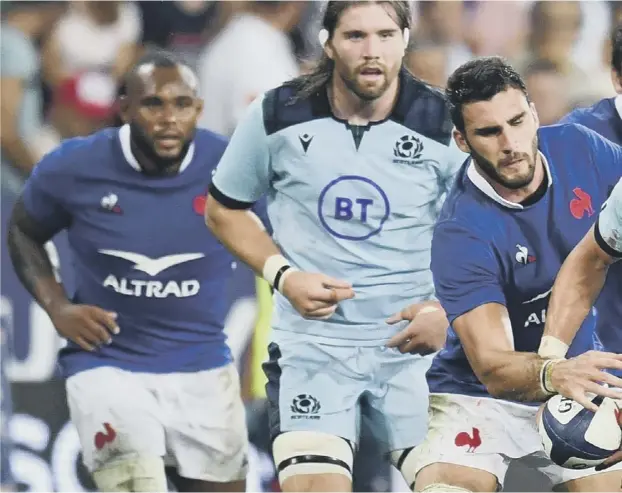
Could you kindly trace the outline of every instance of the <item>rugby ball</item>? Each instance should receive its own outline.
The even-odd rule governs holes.
[[[586,409],[575,401],[565,398],[560,395],[556,395],[547,401],[537,419],[538,429],[545,451],[554,463],[569,469],[583,469],[595,467],[622,447],[622,434],[620,412],[620,403],[609,398],[595,397],[591,401],[600,407],[596,413]]]

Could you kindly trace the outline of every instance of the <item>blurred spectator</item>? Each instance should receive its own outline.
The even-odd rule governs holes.
[[[457,0],[452,1],[427,1],[419,2],[418,7],[419,13],[413,39],[415,45],[423,43],[424,45],[435,44],[445,52],[445,78],[459,66],[474,56],[465,42],[466,16],[464,2]]]
[[[445,86],[447,78],[447,51],[444,47],[431,43],[418,43],[413,45],[407,52],[405,60],[405,65],[414,75],[427,83],[441,88]]]
[[[44,44],[42,56],[45,80],[52,90],[51,120],[64,138],[89,134],[111,123],[114,112],[114,103],[118,81],[135,59],[141,34],[141,21],[138,8],[133,2],[107,1],[72,1],[68,10],[55,27],[52,34]]]
[[[584,99],[594,101],[604,96],[603,91],[606,91],[601,80],[587,75],[573,60],[573,51],[579,38],[582,21],[582,12],[580,3],[572,1],[538,1],[533,3],[530,15],[531,30],[527,46],[529,50],[516,65],[524,71],[532,63],[537,60],[546,60],[553,64],[559,74],[563,77],[568,93],[567,97],[571,100]],[[591,56],[600,56],[595,53]]]
[[[0,63],[1,79],[0,97],[1,123],[2,131],[0,135],[2,154],[3,172],[7,172],[6,165],[24,175],[29,174],[32,168],[44,153],[56,144],[44,144],[43,105],[40,72],[40,61],[36,43],[46,32],[64,10],[63,2],[20,2],[13,3],[3,19],[0,35],[0,41],[2,46]]]
[[[568,100],[566,91],[564,89],[564,78],[557,72],[556,67],[553,63],[547,60],[539,60],[532,63],[526,70],[524,74],[526,84],[530,99],[534,104],[538,114],[541,125],[549,125],[555,123],[571,109]]]
[[[474,53],[479,56],[499,55],[508,58],[516,58],[524,49],[528,33],[529,22],[528,18],[530,2],[523,0],[519,1],[477,1],[469,17],[469,28],[466,34],[466,42]],[[503,22],[498,21],[503,18]]]
[[[153,47],[176,52],[186,63],[195,69],[199,54],[205,45],[211,32],[217,30],[222,23],[222,18],[228,14],[230,4],[236,4],[240,2],[219,2],[204,0],[174,0],[172,1],[141,1],[137,3],[141,11],[143,23],[142,43],[145,48]]]
[[[608,42],[612,14],[612,10],[606,1],[602,0],[582,0],[578,2],[580,7],[582,20],[577,39],[572,52],[573,61],[583,70],[590,73],[594,70],[601,72],[609,64],[598,56],[594,56],[595,53],[601,53],[602,45]]]
[[[269,89],[277,86],[298,74],[299,69],[289,34],[297,24],[307,3],[300,1],[258,1],[244,3],[243,10],[234,16],[218,35],[214,38],[200,57],[198,69],[201,87],[201,94],[205,102],[205,107],[199,125],[223,135],[231,135],[248,104],[259,95]]]

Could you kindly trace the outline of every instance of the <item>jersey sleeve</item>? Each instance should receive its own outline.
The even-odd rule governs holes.
[[[490,247],[485,240],[478,237],[466,228],[451,221],[438,223],[434,232],[432,243],[431,266],[437,298],[445,310],[450,323],[463,314],[481,305],[488,303],[495,303],[506,304],[505,296],[501,285],[499,267]]]
[[[618,181],[622,175],[622,147],[606,139],[596,132],[588,128],[581,125],[574,125],[578,130],[586,136],[592,158],[592,163],[604,180],[607,189],[611,189]]]
[[[615,258],[622,258],[622,179],[620,179],[615,187],[606,203],[604,204],[594,229],[596,240],[599,245],[606,253]]]
[[[29,215],[48,233],[52,235],[68,227],[71,221],[71,217],[66,199],[70,195],[74,180],[70,171],[69,157],[63,148],[68,144],[64,144],[45,156],[34,168],[26,182],[21,197],[25,208]]]
[[[259,97],[251,104],[245,116],[237,127],[218,165],[210,187],[210,194],[219,202],[225,206],[234,209],[241,209],[250,208],[269,188],[271,175],[269,145],[263,119],[263,97]]]

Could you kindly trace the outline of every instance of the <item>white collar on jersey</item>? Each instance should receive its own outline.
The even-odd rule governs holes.
[[[126,160],[131,167],[140,172],[142,169],[131,150],[130,128],[128,124],[124,124],[119,130],[119,137],[123,154]],[[191,143],[179,169],[179,173],[183,172],[190,164],[194,156],[194,143]]]
[[[481,174],[476,169],[471,158],[467,171],[467,176],[474,185],[490,198],[504,206],[513,209],[523,209],[523,207],[520,203],[511,202],[501,197]],[[552,178],[548,161],[540,151],[539,153],[547,174],[548,180],[548,187],[552,186]]]
[[[615,97],[614,102],[617,112],[620,118],[622,119],[622,95],[619,95]]]

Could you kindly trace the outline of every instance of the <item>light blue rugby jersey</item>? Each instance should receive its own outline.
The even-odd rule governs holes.
[[[607,201],[603,206],[596,224],[595,231],[595,236],[600,246],[610,255],[615,258],[622,257],[622,179],[620,179],[616,185]]]
[[[432,231],[442,200],[453,182],[454,175],[466,157],[453,143],[448,105],[442,94],[414,79],[402,70],[398,100],[389,118],[363,127],[353,126],[333,116],[325,89],[304,100],[292,101],[293,89],[287,85],[271,90],[253,103],[237,128],[217,168],[210,191],[212,197],[230,208],[247,208],[266,193],[268,198],[268,214],[273,230],[273,238],[292,265],[304,271],[319,272],[351,282],[356,295],[354,299],[341,302],[335,314],[327,321],[313,321],[302,318],[281,294],[275,293],[274,330],[307,334],[316,341],[330,344],[381,345],[405,325],[390,326],[385,323],[386,318],[410,304],[434,298],[434,286],[429,268]]]

